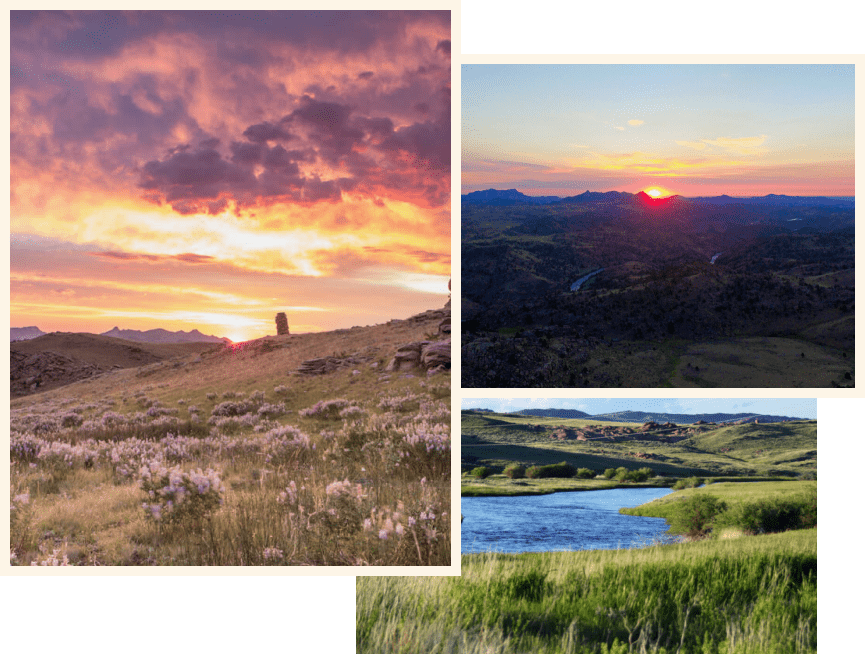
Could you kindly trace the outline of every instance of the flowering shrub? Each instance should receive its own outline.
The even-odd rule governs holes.
[[[339,412],[339,416],[344,419],[359,419],[366,415],[366,411],[360,407],[352,405],[343,409]]]
[[[211,412],[211,416],[217,417],[240,416],[254,411],[258,408],[254,403],[247,401],[241,401],[235,402],[227,401],[216,405]]]
[[[420,408],[421,396],[413,393],[407,393],[402,396],[392,396],[383,398],[378,405],[381,408],[389,411],[402,412],[414,411]]]
[[[321,517],[321,522],[328,533],[333,537],[352,537],[360,530],[363,513],[363,501],[365,497],[361,484],[353,484],[346,479],[342,481],[334,481],[326,486],[326,507]]]
[[[334,399],[332,400],[320,401],[311,407],[299,411],[299,415],[303,417],[326,418],[334,418],[339,416],[339,412],[352,404],[344,399]]]
[[[64,414],[61,418],[61,423],[60,423],[63,428],[78,427],[82,424],[84,420],[82,416],[78,413],[73,412],[69,412]]]
[[[286,410],[284,402],[280,402],[279,404],[264,403],[258,408],[257,415],[268,418],[273,418],[281,416],[285,414]]]
[[[335,498],[345,497],[355,499],[359,501],[363,498],[362,488],[361,484],[353,484],[346,479],[343,481],[334,481],[326,487],[326,495]]]
[[[286,488],[281,492],[277,498],[277,503],[284,505],[296,505],[298,500],[296,483],[292,480]]]
[[[46,543],[39,544],[40,555],[29,564],[32,566],[68,566],[69,562],[67,554],[67,549],[68,543],[64,540],[60,547],[53,548],[51,553],[48,552]]]
[[[146,395],[154,388],[117,390],[121,403],[108,396],[85,404],[76,399],[37,398],[12,410],[10,426],[11,493],[10,519],[12,564],[62,565],[66,551],[60,543],[67,537],[70,563],[114,565],[176,563],[187,565],[440,565],[449,561],[449,524],[445,517],[449,506],[450,406],[424,390],[423,383],[394,397],[330,399],[325,395],[314,396],[303,411],[287,410],[285,398],[310,392],[302,383],[297,389],[276,385],[268,403],[263,391],[221,393],[225,387],[208,392],[209,404],[194,406],[207,389],[176,388],[190,395],[163,403]],[[45,510],[58,511],[66,504],[53,501],[61,492],[84,501],[104,493],[119,500],[98,504],[98,510],[118,511],[118,520],[127,525],[131,512],[141,512],[153,533],[144,541],[131,538],[119,548],[105,547],[105,538],[116,538],[100,526],[85,536],[67,527],[68,519],[49,523],[55,534],[46,531]],[[139,499],[130,505],[123,501],[130,489]],[[232,490],[228,495],[229,480],[215,469],[228,471]],[[207,519],[225,505],[216,520]]]
[[[10,549],[13,557],[17,557],[18,551],[25,549],[27,541],[31,538],[31,530],[32,508],[30,504],[30,494],[26,492],[12,495],[10,505]]]
[[[265,462],[274,465],[280,465],[301,460],[312,447],[309,436],[292,426],[287,426],[274,429],[265,434],[262,444],[262,450],[265,455]]]
[[[284,555],[283,551],[276,547],[267,547],[263,552],[263,556],[266,561],[279,561],[283,559]]]
[[[146,516],[150,519],[164,523],[197,523],[202,519],[208,517],[223,504],[224,487],[217,471],[209,469],[187,472],[177,467],[168,468],[157,461],[142,466],[139,472],[139,485],[147,495],[147,501],[142,503]]]

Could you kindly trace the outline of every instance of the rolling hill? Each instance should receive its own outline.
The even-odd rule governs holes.
[[[635,422],[611,421],[605,426],[597,415],[574,419],[522,413],[498,414],[463,411],[461,425],[463,470],[483,464],[499,471],[511,462],[526,465],[544,465],[566,461],[576,467],[590,469],[599,473],[610,467],[634,469],[648,466],[657,474],[668,477],[699,475],[725,477],[782,476],[789,477],[816,475],[817,457],[817,423],[813,420],[789,419],[783,422],[763,422],[743,424],[698,424],[698,415],[684,416],[688,419],[659,425],[661,419],[682,414],[652,414],[657,420],[645,425],[642,412],[620,412],[617,416],[632,414],[641,418]],[[737,414],[716,414],[730,417]]]
[[[582,418],[601,421],[634,423],[657,422],[661,423],[668,422],[690,424],[700,421],[716,423],[727,422],[739,422],[743,421],[765,423],[784,422],[799,419],[793,417],[768,415],[749,413],[677,414],[672,413],[654,412],[625,411],[612,413],[591,415],[578,410],[554,409],[527,409],[516,412],[517,414],[539,416],[569,418]]]

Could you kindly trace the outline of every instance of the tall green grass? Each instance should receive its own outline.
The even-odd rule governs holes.
[[[399,652],[604,653],[644,652],[706,654],[816,652],[816,529],[725,541],[706,541],[633,550],[539,553],[511,555],[493,553],[463,556],[461,578],[392,580],[387,578],[357,578],[357,652]]]

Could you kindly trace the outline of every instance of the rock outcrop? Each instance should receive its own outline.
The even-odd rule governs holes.
[[[28,355],[24,353],[13,350],[10,355],[10,397],[17,397],[40,391],[52,389],[106,372],[100,366],[57,353],[48,351]]]
[[[351,368],[358,365],[362,362],[354,357],[322,357],[304,361],[298,369],[297,373],[303,375],[321,375],[330,373],[342,369]]]
[[[399,348],[385,370],[389,372],[401,372],[424,369],[428,374],[449,370],[451,363],[451,339],[439,341],[419,341],[406,344]]]
[[[286,315],[283,311],[277,314],[275,319],[277,331],[277,335],[289,335],[289,328]]]

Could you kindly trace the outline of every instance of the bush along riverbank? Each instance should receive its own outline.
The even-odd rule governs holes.
[[[817,490],[815,481],[781,482],[770,482],[747,484],[719,483],[695,488],[699,481],[695,478],[682,486],[686,489],[638,507],[619,509],[624,514],[648,517],[660,517],[667,520],[671,533],[697,538],[713,535],[723,537],[772,533],[817,527]]]
[[[631,469],[622,467],[597,470],[576,467],[564,462],[557,464],[527,466],[515,462],[502,468],[487,466],[477,466],[462,473],[461,480],[461,496],[466,497],[535,495],[559,492],[597,490],[643,487],[650,488],[662,488],[667,487],[677,490],[720,482],[752,484],[756,482],[772,481],[785,484],[788,489],[798,479],[773,476],[673,477],[659,475],[650,467]]]

